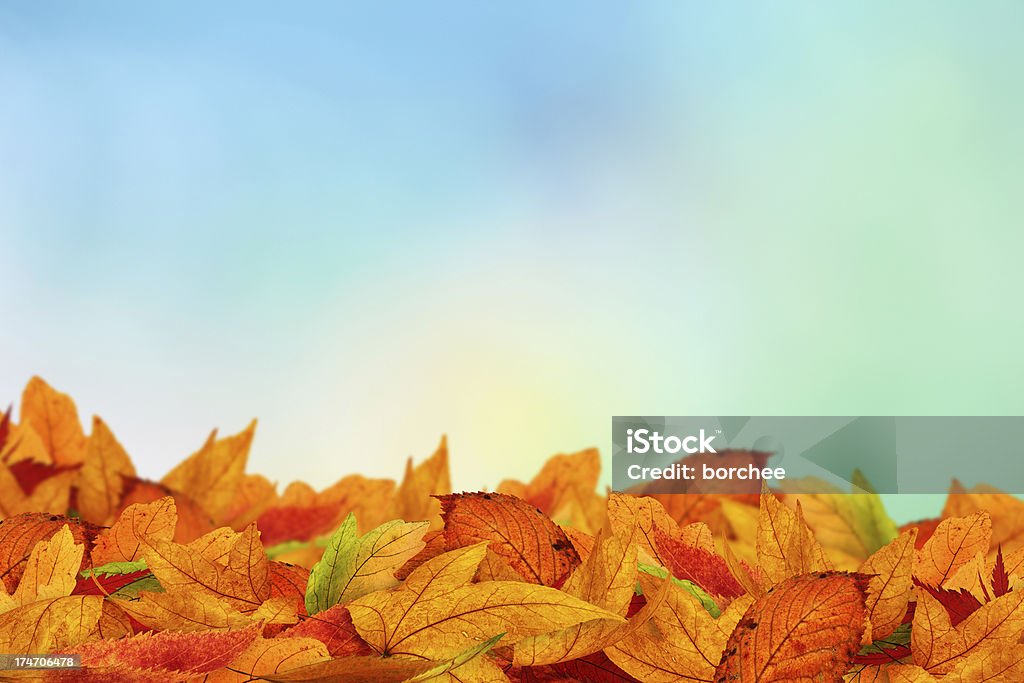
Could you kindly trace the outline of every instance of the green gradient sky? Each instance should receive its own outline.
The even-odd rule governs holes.
[[[350,471],[397,477],[405,455],[425,455],[448,432],[457,487],[495,486],[504,476],[528,477],[553,452],[608,445],[613,414],[1020,414],[1024,411],[1021,313],[1024,181],[1023,5],[1006,1],[953,7],[924,3],[791,3],[713,7],[667,2],[620,6],[587,3],[362,7],[309,4],[285,12],[266,4],[153,6],[33,3],[0,11],[0,271],[7,295],[0,330],[0,395],[14,399],[29,376],[38,372],[107,420],[148,476],[158,476],[201,443],[208,428],[240,429],[252,415],[262,418],[251,466],[281,481],[300,477],[320,484]],[[930,514],[938,504],[914,499],[895,501],[900,518]]]

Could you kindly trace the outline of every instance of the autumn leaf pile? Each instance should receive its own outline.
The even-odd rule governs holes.
[[[211,438],[158,482],[141,479],[109,427],[96,417],[86,436],[71,399],[35,377],[24,390],[17,420],[9,410],[0,426],[0,653],[79,654],[84,668],[70,671],[0,672],[7,679],[126,681],[766,681],[1024,682],[1024,501],[991,489],[964,490],[954,483],[941,517],[897,528],[875,495],[762,491],[754,496],[597,494],[600,460],[595,450],[553,457],[531,482],[504,481],[495,492],[451,493],[446,444],[417,466],[410,460],[400,483],[352,474],[321,490],[295,482],[279,493],[273,483],[245,469],[255,424],[233,436]]]

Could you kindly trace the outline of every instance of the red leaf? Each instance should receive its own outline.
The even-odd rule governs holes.
[[[641,594],[634,594],[629,605],[626,616],[628,618],[632,617],[644,607],[647,603],[645,596]]]
[[[258,517],[257,522],[263,544],[268,547],[288,540],[307,541],[332,531],[339,516],[339,504],[328,504],[305,507],[293,505],[269,508]]]
[[[873,652],[866,654],[858,654],[854,656],[853,663],[860,665],[882,665],[892,663],[907,657],[911,655],[911,649],[910,645],[897,645],[890,648],[883,649],[881,652]]]
[[[913,528],[918,528],[918,533],[915,542],[915,549],[921,550],[934,533],[938,526],[943,520],[939,518],[928,519],[911,522],[900,527],[898,532],[902,533]]]
[[[589,683],[640,683],[636,679],[615,665],[603,652],[599,651],[588,656],[553,665],[513,668],[506,671],[510,679],[522,683],[545,683],[559,681],[585,681]]]
[[[10,425],[12,408],[10,405],[0,420],[0,452],[2,452],[6,443],[8,437],[10,433]]]
[[[661,557],[667,561],[667,567],[676,578],[690,581],[713,595],[729,598],[736,598],[745,594],[745,590],[731,573],[725,560],[721,557],[704,549],[687,544],[679,539],[671,537],[657,529],[656,534],[657,547]]]
[[[149,571],[145,569],[124,574],[114,575],[105,575],[93,577],[80,577],[77,581],[72,595],[109,595],[126,586],[150,575]]]
[[[115,640],[101,640],[76,646],[63,654],[81,654],[83,666],[92,667],[111,667],[115,669],[159,669],[169,672],[195,674],[207,673],[228,665],[253,642],[258,634],[258,625],[243,630],[233,631],[213,631],[182,633],[174,632],[147,633]]]
[[[305,597],[306,587],[310,573],[308,569],[288,563],[276,561],[271,561],[269,565],[269,576],[271,584],[270,597],[286,597],[291,598],[296,602],[297,612],[301,615],[305,615]]]
[[[7,466],[26,495],[31,495],[39,484],[48,478],[66,471],[79,469],[79,465],[67,466],[69,465],[58,466],[43,464],[29,460],[22,460]]]
[[[971,593],[965,589],[953,590],[936,587],[923,583],[915,577],[914,582],[918,587],[926,591],[942,604],[950,618],[951,625],[956,626],[982,606],[980,601]]]
[[[285,630],[280,637],[309,637],[323,642],[332,657],[342,657],[358,655],[370,655],[375,653],[359,635],[354,626],[347,606],[338,604],[313,616],[306,617],[298,624]]]
[[[995,599],[1009,593],[1010,589],[1009,577],[1007,573],[1002,552],[1001,545],[998,548],[996,561],[993,571],[993,590]]]

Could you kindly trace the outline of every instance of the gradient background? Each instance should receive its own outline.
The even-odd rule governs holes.
[[[249,467],[283,482],[299,477],[322,487],[348,472],[400,477],[405,456],[429,454],[442,431],[449,433],[455,487],[495,486],[505,476],[528,478],[550,454],[596,445],[608,452],[612,414],[1024,414],[1022,336],[1024,160],[1024,3],[931,3],[739,3],[730,7],[674,2],[616,3],[306,3],[285,9],[254,3],[2,3],[0,12],[0,395],[14,401],[35,372],[76,398],[84,421],[93,412],[105,416],[146,476],[159,476],[201,444],[210,426],[238,431],[254,415],[262,420]],[[899,518],[935,513],[937,499],[890,500]]]

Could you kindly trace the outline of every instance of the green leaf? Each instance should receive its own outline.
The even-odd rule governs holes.
[[[672,581],[698,599],[707,612],[717,619],[720,616],[721,612],[719,607],[712,597],[696,584],[690,581],[679,579],[673,576]],[[657,577],[663,579],[669,578],[669,572],[664,568],[659,566],[649,565],[642,563],[638,565],[638,569],[643,572]]]
[[[331,536],[321,559],[312,569],[307,586],[305,601],[307,612],[313,615],[341,602],[346,602],[371,592],[388,589],[399,583],[392,573],[426,546],[422,540],[430,522],[405,522],[401,520],[389,521],[359,537],[354,515],[350,514]]]
[[[81,577],[86,578],[93,576],[106,576],[127,574],[140,571],[147,570],[148,566],[144,560],[129,562],[113,562],[97,567],[87,568],[81,572]]]

